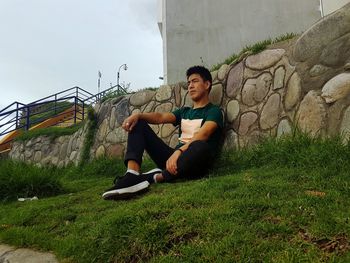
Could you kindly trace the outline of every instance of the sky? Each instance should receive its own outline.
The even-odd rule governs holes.
[[[0,110],[15,101],[28,103],[69,88],[78,86],[92,93],[97,93],[98,70],[102,72],[101,85],[101,90],[109,88],[111,83],[115,86],[119,66],[126,63],[129,68],[125,71],[120,69],[120,83],[130,83],[130,89],[135,91],[146,87],[159,87],[163,82],[158,78],[163,75],[162,54],[162,42],[157,23],[157,0],[0,0]]]

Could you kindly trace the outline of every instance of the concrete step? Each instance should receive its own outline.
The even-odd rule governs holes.
[[[17,248],[10,246],[2,244],[0,244],[0,262],[15,263],[58,263],[58,262],[57,258],[53,254],[46,252],[41,252],[25,248]]]

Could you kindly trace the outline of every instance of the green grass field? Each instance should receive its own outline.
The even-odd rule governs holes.
[[[326,139],[313,139],[301,133],[281,140],[270,139],[255,148],[224,153],[208,176],[199,180],[152,185],[150,191],[134,199],[121,201],[105,201],[100,198],[103,191],[111,185],[113,178],[124,171],[122,160],[101,159],[77,168],[55,169],[41,169],[8,161],[0,161],[0,185],[2,189],[0,211],[0,239],[2,243],[54,252],[62,262],[350,262],[350,163],[350,145],[342,145],[340,138]],[[36,201],[18,202],[19,192],[21,197],[37,195],[40,199]],[[150,161],[145,161],[146,169],[154,167]]]

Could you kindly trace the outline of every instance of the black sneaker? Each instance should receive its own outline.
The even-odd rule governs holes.
[[[150,184],[154,183],[154,175],[157,174],[161,173],[162,171],[162,170],[158,168],[155,168],[145,173],[143,173],[140,175],[143,179],[147,180]]]
[[[113,187],[109,189],[104,193],[103,192],[102,198],[106,200],[111,199],[122,199],[126,198],[131,197],[137,194],[145,191],[149,187],[150,183],[146,180],[144,176],[138,175],[136,175],[132,173],[126,173],[123,177],[118,179]]]

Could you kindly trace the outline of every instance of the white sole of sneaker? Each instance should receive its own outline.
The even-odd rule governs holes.
[[[104,193],[103,193],[102,197],[103,199],[107,199],[120,198],[124,196],[128,196],[146,189],[149,187],[150,183],[148,181],[144,181],[140,183],[129,187],[118,189],[108,191]]]
[[[158,172],[161,173],[162,171],[162,170],[158,168],[155,168],[145,173],[142,174],[146,175],[152,173]]]

